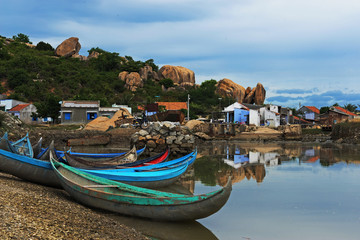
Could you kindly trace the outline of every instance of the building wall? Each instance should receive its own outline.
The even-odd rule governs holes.
[[[334,124],[342,122],[349,119],[349,116],[342,114],[336,113],[338,112],[329,111],[328,113],[321,118],[321,124],[328,125],[334,125]]]
[[[61,110],[61,123],[64,124],[83,123],[87,123],[93,120],[94,119],[88,119],[88,113],[92,113],[96,114],[96,117],[95,118],[99,116],[99,113],[98,108],[68,108],[62,107]],[[70,119],[66,119],[69,114],[71,115]]]
[[[21,101],[10,99],[3,99],[5,100],[0,100],[0,105],[4,105],[5,107],[5,111],[7,111],[19,104],[24,104],[26,103]]]
[[[256,110],[254,110],[250,109],[249,112],[249,124],[254,124],[252,125],[260,126],[260,113]]]

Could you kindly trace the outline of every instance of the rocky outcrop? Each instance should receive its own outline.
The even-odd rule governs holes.
[[[254,99],[255,93],[256,88],[253,88],[249,93],[249,95],[248,93],[243,101],[243,103],[247,103],[252,104],[254,103]]]
[[[142,67],[139,72],[140,76],[141,79],[144,80],[151,79],[157,81],[161,80],[160,79],[157,72],[153,71],[152,67],[148,65],[147,65],[143,67]]]
[[[132,91],[136,91],[137,88],[142,87],[143,87],[143,81],[141,78],[139,73],[135,72],[127,73],[129,72],[124,71],[120,73],[119,72],[118,78],[123,81],[125,81],[125,87],[130,90]]]
[[[79,39],[76,37],[72,37],[70,38],[65,40],[56,48],[55,53],[57,56],[66,57],[70,57],[76,54],[78,54],[81,48],[81,44],[79,43]]]
[[[87,58],[88,59],[94,58],[98,58],[100,54],[99,52],[93,51],[91,52],[90,52]]]
[[[229,79],[224,78],[217,83],[217,86],[216,93],[220,95],[221,96],[226,97],[235,98],[237,102],[243,103],[247,103],[251,104],[255,103],[257,105],[261,105],[265,102],[266,91],[261,83],[258,83],[256,87],[254,88],[249,87],[245,88]]]
[[[164,65],[166,66],[161,67],[158,73],[159,74],[159,78],[162,79],[168,78],[173,80],[174,84],[182,86],[194,86],[195,84],[195,75],[193,71],[184,67],[178,66]]]
[[[266,94],[266,90],[265,89],[261,83],[258,83],[255,89],[254,102],[257,105],[262,105],[264,103]]]
[[[238,102],[242,103],[245,97],[245,88],[240,85],[233,82],[232,80],[224,78],[217,83],[217,86],[216,93],[220,95],[221,96],[235,98]]]

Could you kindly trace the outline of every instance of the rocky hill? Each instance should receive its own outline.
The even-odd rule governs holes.
[[[15,36],[11,39],[0,36],[0,93],[4,94],[3,98],[11,98],[34,103],[38,108],[43,106],[42,102],[66,100],[100,100],[101,106],[110,106],[115,103],[129,105],[135,109],[140,105],[156,101],[167,101],[182,102],[187,101],[187,95],[191,95],[191,114],[202,115],[218,110],[218,98],[229,99],[227,102],[237,101],[247,103],[264,104],[266,92],[261,82],[254,87],[245,88],[231,80],[225,78],[219,81],[211,80],[205,81],[200,85],[196,84],[195,72],[182,66],[165,65],[160,68],[155,64],[153,59],[138,62],[129,56],[121,56],[117,53],[108,52],[97,47],[89,50],[88,56],[80,55],[81,46],[79,38],[71,37],[65,40],[54,49],[50,44],[39,42],[36,46],[20,40]]]

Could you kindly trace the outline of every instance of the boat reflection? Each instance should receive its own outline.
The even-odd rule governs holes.
[[[159,222],[143,219],[122,216],[120,215],[113,214],[109,216],[116,221],[133,228],[136,230],[141,232],[145,235],[153,239],[180,240],[189,239],[210,240],[214,240],[219,239],[212,232],[200,223],[196,221],[184,222]]]

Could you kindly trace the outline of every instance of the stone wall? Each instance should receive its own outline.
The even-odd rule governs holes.
[[[187,153],[193,150],[195,146],[195,136],[191,132],[188,127],[174,124],[175,123],[168,122],[162,123],[156,122],[152,124],[146,129],[143,129],[136,133],[131,136],[131,145],[135,144],[138,149],[146,145],[147,146],[146,151],[151,152],[160,152],[164,150],[169,147],[172,153]]]

